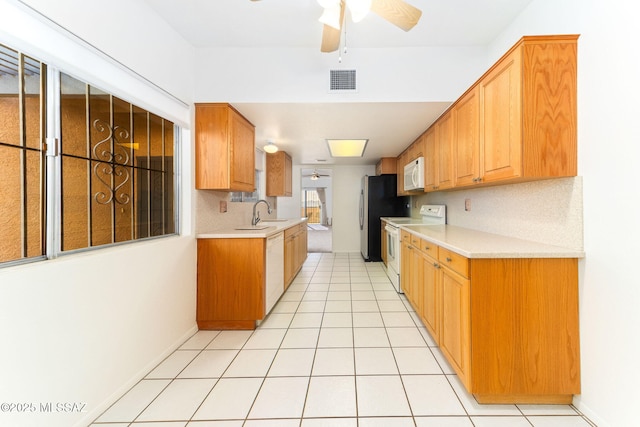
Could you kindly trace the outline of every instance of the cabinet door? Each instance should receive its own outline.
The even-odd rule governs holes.
[[[235,322],[237,326],[244,322],[255,326],[255,321],[264,318],[265,250],[265,238],[243,238],[241,239],[198,239],[197,244],[197,321],[200,329],[209,329],[219,327],[222,322]],[[246,268],[250,264],[255,268]]]
[[[480,130],[479,126],[480,118],[479,88],[476,86],[463,97],[460,99],[453,109],[454,121],[454,163],[455,187],[466,186],[475,184],[480,176]]]
[[[292,160],[290,156],[286,153],[284,164],[284,196],[288,197],[292,197]]]
[[[195,133],[196,137],[195,152],[196,173],[195,184],[197,189],[228,189],[229,185],[228,166],[230,160],[229,155],[229,143],[227,131],[228,113],[227,106],[201,104],[196,106],[195,115]]]
[[[415,245],[412,254],[411,265],[412,275],[411,279],[412,283],[411,287],[412,291],[412,303],[416,312],[420,316],[423,312],[424,288],[424,260],[425,256]]]
[[[253,126],[235,111],[231,110],[230,122],[231,136],[231,160],[230,164],[231,172],[231,189],[237,191],[253,192],[255,188],[255,130]]]
[[[412,294],[411,283],[411,274],[412,272],[410,267],[411,263],[411,256],[412,248],[410,244],[402,240],[401,248],[400,269],[400,285],[402,290],[410,300]]]
[[[521,49],[516,49],[495,68],[480,81],[481,117],[482,126],[481,139],[481,176],[483,182],[490,182],[517,177],[521,175],[522,160],[521,150],[522,138],[521,119],[522,115],[521,88]]]
[[[266,196],[273,196],[290,197],[292,194],[292,163],[291,158],[285,151],[279,151],[279,152],[268,154],[266,156]]]
[[[440,278],[442,293],[442,315],[440,343],[441,349],[464,384],[470,391],[470,285],[470,281],[445,268],[440,268]]]
[[[404,191],[404,167],[408,161],[408,153],[406,150],[398,156],[396,165],[397,171],[397,195],[405,195],[409,193]]]
[[[294,266],[294,236],[290,236],[285,238],[284,245],[284,273],[285,289],[288,287],[293,279]]]
[[[409,149],[409,157],[408,161],[411,161],[416,159],[419,157],[424,157],[424,134],[417,139],[412,143]]]
[[[422,319],[427,329],[436,343],[440,343],[440,329],[441,295],[441,288],[439,279],[440,275],[439,267],[435,259],[425,255],[423,259],[423,288]]]
[[[449,112],[440,118],[436,124],[436,158],[438,162],[436,188],[440,190],[453,187],[453,134],[454,130],[453,123],[453,115]]]
[[[424,142],[425,164],[425,177],[424,188],[425,192],[436,190],[437,169],[438,161],[436,157],[436,150],[435,127],[431,127],[425,134]]]
[[[298,260],[296,268],[297,272],[302,266],[307,257],[308,238],[307,240],[308,235],[306,227],[307,227],[306,223],[300,224],[300,230],[298,234],[298,245],[297,250],[298,256]]]

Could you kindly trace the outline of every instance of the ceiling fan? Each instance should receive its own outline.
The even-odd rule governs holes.
[[[330,177],[330,175],[326,174],[320,174],[316,169],[309,175],[302,175],[303,177],[307,177],[311,179],[312,180],[317,180],[322,177]]]
[[[341,30],[344,22],[345,6],[349,9],[353,22],[358,22],[364,18],[369,11],[372,11],[386,20],[407,32],[417,24],[422,14],[420,10],[402,0],[318,0],[318,3],[325,9],[319,20],[324,24],[322,37],[321,52],[332,52],[338,50],[340,43]]]

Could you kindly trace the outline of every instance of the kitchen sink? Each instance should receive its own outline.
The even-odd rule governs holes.
[[[263,223],[274,222],[283,222],[290,221],[290,219],[263,219],[262,221]]]
[[[248,226],[244,226],[236,227],[235,230],[262,230],[270,228],[274,227],[273,226],[265,225],[255,225],[257,226],[250,225],[246,225]]]

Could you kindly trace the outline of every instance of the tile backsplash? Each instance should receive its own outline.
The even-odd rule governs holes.
[[[241,225],[246,225],[251,223],[252,213],[254,202],[230,202],[230,193],[221,191],[203,190],[196,190],[196,234],[207,232],[218,229],[230,228]],[[266,199],[272,207],[272,215],[267,215],[265,204],[260,204],[258,208],[262,219],[277,217],[277,198],[273,197],[267,197]],[[220,201],[227,201],[227,212],[220,212]]]
[[[412,196],[412,216],[419,217],[419,207],[423,204],[447,204],[447,223],[453,225],[554,245],[583,250],[583,206],[582,177],[572,177],[462,190],[430,193],[419,196]],[[470,211],[465,211],[465,199],[470,200]]]

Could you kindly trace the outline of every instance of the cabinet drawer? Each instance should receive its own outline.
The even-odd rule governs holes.
[[[412,236],[409,232],[402,230],[401,233],[401,238],[403,243],[411,244],[411,237]]]
[[[296,234],[300,231],[300,229],[299,225],[296,225],[285,229],[284,233],[284,237],[285,239],[292,236]]]
[[[414,235],[410,235],[410,239],[411,245],[418,249],[421,249],[421,239],[420,238]]]
[[[422,252],[435,259],[439,258],[438,257],[438,246],[435,244],[429,241],[422,239],[421,242],[420,248]]]
[[[444,248],[439,247],[438,254],[438,259],[441,264],[442,265],[446,266],[466,278],[470,277],[469,276],[469,262],[468,258]]]

